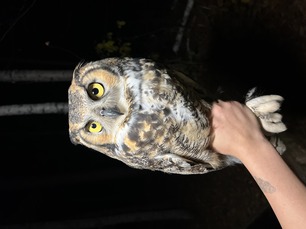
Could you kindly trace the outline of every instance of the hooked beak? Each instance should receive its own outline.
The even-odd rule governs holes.
[[[115,108],[106,108],[108,109],[102,108],[101,112],[100,110],[100,115],[110,117],[116,117],[124,114],[122,113],[121,113],[117,107],[113,107]]]

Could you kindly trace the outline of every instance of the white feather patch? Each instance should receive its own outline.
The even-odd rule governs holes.
[[[257,107],[265,103],[272,102],[270,101],[275,101],[282,102],[284,100],[282,96],[276,95],[267,95],[263,96],[260,96],[252,99],[246,102],[246,105],[251,108],[252,107]]]
[[[281,105],[278,101],[272,100],[274,101],[271,101],[264,103],[259,104],[256,106],[251,107],[253,108],[255,112],[264,113],[272,113],[279,110],[279,109]]]
[[[280,122],[276,123],[268,122],[264,120],[260,119],[262,125],[265,130],[271,133],[279,133],[285,131],[287,129],[284,123]]]

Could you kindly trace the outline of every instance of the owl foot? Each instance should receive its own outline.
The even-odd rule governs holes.
[[[284,131],[287,129],[285,125],[282,121],[282,115],[278,113],[276,113],[280,108],[281,104],[284,98],[278,95],[266,95],[253,98],[249,98],[251,97],[253,93],[253,89],[248,93],[247,97],[246,106],[248,106],[255,114],[259,119],[261,123],[264,130],[270,133],[279,133]]]
[[[279,153],[281,156],[286,149],[285,145],[279,138],[276,134],[284,131],[287,129],[285,125],[282,121],[282,115],[276,112],[280,109],[281,104],[284,99],[278,95],[266,95],[262,96],[254,97],[255,88],[250,90],[246,97],[246,104],[254,113],[258,117],[267,137],[270,142]]]

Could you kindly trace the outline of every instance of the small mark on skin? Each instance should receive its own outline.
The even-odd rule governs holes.
[[[265,193],[271,193],[271,194],[275,192],[276,192],[276,188],[269,183],[269,182],[257,177],[254,177],[254,178],[261,190]]]

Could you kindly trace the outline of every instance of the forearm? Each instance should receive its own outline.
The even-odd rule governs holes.
[[[283,228],[292,228],[296,229],[301,228],[305,228],[306,224],[306,191],[305,187],[299,179],[294,174],[269,142],[265,142],[258,144],[256,148],[245,149],[249,151],[245,156],[240,159],[257,182],[274,211],[279,221]]]

